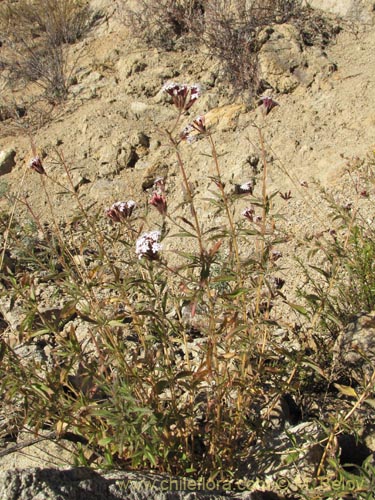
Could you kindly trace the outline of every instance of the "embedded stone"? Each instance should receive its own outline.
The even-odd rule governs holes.
[[[16,153],[17,152],[12,149],[8,149],[0,152],[0,175],[5,175],[11,172],[13,168],[16,164],[15,159]]]

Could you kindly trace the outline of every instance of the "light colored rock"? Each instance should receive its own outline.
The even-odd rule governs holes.
[[[103,178],[93,182],[89,186],[89,190],[90,198],[96,200],[108,199],[112,199],[113,196],[116,197],[116,185],[113,181],[108,179]]]
[[[276,26],[274,31],[259,53],[259,59],[260,71],[262,78],[268,82],[274,89],[280,92],[287,93],[298,87],[298,80],[293,74],[293,69],[301,65],[303,56],[300,46],[297,41],[298,33],[296,27],[286,24],[282,25]]]
[[[65,324],[63,331],[63,335],[74,334],[81,346],[83,353],[85,350],[92,343],[92,338],[96,335],[90,323],[79,319],[75,319]]]
[[[141,101],[135,101],[131,103],[129,108],[131,112],[135,117],[139,117],[147,112],[150,108],[150,106],[145,103]]]
[[[73,463],[74,459],[73,445],[71,441],[63,440],[56,442],[47,438],[48,431],[39,431],[39,435],[38,439],[33,432],[24,432],[20,433],[17,440],[17,444],[21,448],[16,452],[11,450],[15,443],[9,443],[7,450],[0,449],[0,475],[8,471],[12,472],[17,469],[23,469],[33,467],[41,467],[48,468],[48,470],[68,467]],[[4,495],[4,490],[2,490],[2,482],[0,479],[0,496],[1,500],[6,500],[9,498]],[[33,442],[35,443],[28,446],[23,445]]]
[[[9,174],[11,172],[13,168],[16,164],[15,160],[14,160],[17,152],[12,149],[6,149],[8,150],[0,151],[0,176],[3,175]]]
[[[306,0],[307,4],[316,9],[320,9],[340,16],[347,17],[360,22],[371,22],[374,18],[374,4],[373,0]]]
[[[0,312],[2,316],[9,326],[11,331],[14,333],[18,331],[25,316],[23,309],[21,304],[17,300],[13,305],[10,299],[4,296],[0,298]]]
[[[236,121],[240,114],[245,112],[246,106],[242,104],[232,104],[230,105],[224,106],[212,109],[205,115],[206,123],[207,127],[215,127],[215,129],[223,131],[235,127]]]
[[[139,155],[137,151],[137,148],[130,144],[124,143],[119,147],[118,153],[116,159],[117,170],[120,171],[125,168],[133,168],[136,164],[139,158]]]

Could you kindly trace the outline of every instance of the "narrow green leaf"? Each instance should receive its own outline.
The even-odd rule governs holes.
[[[308,313],[306,309],[302,306],[294,303],[288,302],[287,303],[291,308],[295,310],[301,314],[306,316]]]
[[[197,236],[187,231],[182,231],[184,232],[175,233],[170,236],[172,237],[189,237],[196,238]]]
[[[338,390],[338,391],[347,396],[358,398],[358,396],[356,392],[352,387],[335,383],[334,385]]]
[[[98,441],[98,445],[101,446],[105,446],[112,442],[113,440],[113,438],[111,437],[107,437],[103,438]]]
[[[365,402],[366,403],[370,406],[375,409],[375,399],[366,399]]]
[[[239,288],[230,293],[225,294],[225,297],[228,298],[234,298],[246,294],[248,290],[245,288]]]

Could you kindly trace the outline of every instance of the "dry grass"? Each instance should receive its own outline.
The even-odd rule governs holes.
[[[52,101],[57,101],[65,98],[67,93],[69,76],[71,68],[68,63],[66,50],[64,45],[73,43],[86,33],[92,22],[92,14],[87,3],[76,0],[21,0],[15,3],[7,1],[0,6],[0,23],[3,39],[3,50],[2,67],[8,75],[8,82],[12,85],[26,84],[33,81],[43,89],[48,99]]]

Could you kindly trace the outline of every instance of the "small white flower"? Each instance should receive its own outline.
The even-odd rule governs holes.
[[[245,192],[250,192],[252,190],[253,186],[252,182],[250,181],[247,182],[240,185],[240,189]]]
[[[238,194],[253,194],[254,186],[255,184],[253,180],[251,180],[249,181],[244,183],[240,185],[238,184],[235,185],[235,193]]]
[[[156,260],[158,257],[158,253],[162,250],[162,246],[159,242],[161,235],[160,231],[155,230],[148,233],[144,233],[137,239],[136,244],[136,253],[139,259],[145,257],[151,260]]]

